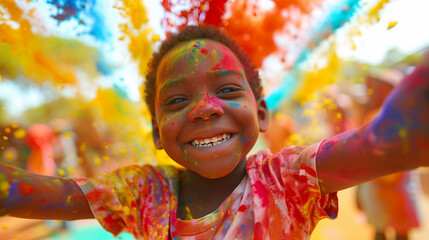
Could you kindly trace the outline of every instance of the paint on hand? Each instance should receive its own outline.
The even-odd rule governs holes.
[[[5,198],[7,198],[9,195],[9,190],[11,187],[6,176],[4,174],[0,173],[0,199]]]

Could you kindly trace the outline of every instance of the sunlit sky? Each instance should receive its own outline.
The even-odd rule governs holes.
[[[387,51],[393,48],[397,48],[404,53],[411,53],[429,46],[429,35],[426,30],[429,26],[429,18],[428,14],[429,4],[429,0],[392,0],[389,4],[385,6],[381,13],[381,19],[379,23],[373,25],[368,28],[363,30],[362,36],[357,39],[356,43],[357,49],[351,52],[349,48],[342,50],[340,48],[338,54],[342,57],[372,64],[376,64],[382,61]],[[6,100],[5,107],[12,115],[17,115],[29,107],[35,107],[42,103],[44,99],[36,88],[30,88],[24,89],[9,81],[9,84],[1,84],[0,89],[0,99]],[[150,0],[145,2],[149,9],[148,16],[155,29],[159,28],[161,5]],[[387,30],[388,23],[397,20],[397,24],[394,28]]]
[[[357,50],[350,53],[342,53],[347,57],[353,56],[360,61],[375,64],[382,61],[387,51],[393,48],[397,48],[405,53],[411,53],[429,46],[429,35],[426,30],[429,26],[429,17],[428,13],[429,7],[429,0],[392,0],[381,12],[381,18],[379,23],[373,25],[362,32],[362,36],[357,46]],[[394,28],[387,30],[388,23],[397,20],[397,24]]]

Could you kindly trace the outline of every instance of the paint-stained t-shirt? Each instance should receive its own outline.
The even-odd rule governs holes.
[[[316,167],[316,154],[318,143],[307,148],[295,146],[286,148],[274,155],[268,150],[261,151],[248,158],[246,168],[247,174],[242,181],[217,210],[199,219],[187,220],[181,220],[176,217],[176,212],[178,193],[179,170],[171,166],[127,166],[110,173],[88,179],[74,179],[85,194],[95,217],[106,230],[116,235],[123,231],[133,234],[136,239],[296,239],[309,239],[311,233],[319,220],[326,218],[336,218],[338,210],[338,202],[336,193],[321,195],[318,183]]]

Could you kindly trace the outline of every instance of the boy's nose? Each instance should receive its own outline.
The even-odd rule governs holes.
[[[195,121],[199,119],[206,120],[210,119],[210,118],[218,116],[222,116],[224,112],[218,101],[215,97],[210,98],[207,96],[203,96],[198,99],[196,104],[191,111],[189,116],[189,120],[191,121]]]

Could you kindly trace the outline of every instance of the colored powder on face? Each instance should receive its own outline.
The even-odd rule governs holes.
[[[208,52],[208,50],[202,47],[206,46],[205,45],[205,42],[201,40],[197,40],[187,52],[188,52],[188,65],[189,69],[193,74],[194,72],[194,67],[200,62],[200,58],[203,57],[204,58],[208,57],[206,55]],[[203,49],[206,51],[205,53],[202,51]]]
[[[176,64],[178,60],[183,58],[192,51],[194,45],[196,44],[197,40],[193,40],[193,41],[188,42],[179,48],[174,49],[167,57],[164,57],[166,63],[162,65],[163,68],[158,69],[158,73],[160,71],[164,72],[167,71],[171,71],[171,70]]]
[[[234,66],[234,59],[230,52],[232,52],[229,49],[223,46],[220,46],[220,49],[222,53],[223,57],[220,62],[220,66],[222,69],[232,67],[230,66]],[[242,68],[241,70],[243,71]]]
[[[191,112],[190,113],[190,119],[193,117],[200,117],[205,118],[209,117],[203,110],[208,108],[212,110],[212,111],[216,111],[223,114],[223,110],[218,99],[215,97],[210,97],[208,93],[204,93],[206,94],[200,94],[200,96],[196,99],[196,103]],[[213,112],[209,113],[212,114],[212,113]]]
[[[239,103],[235,102],[228,102],[228,105],[235,107],[240,107],[241,105]]]

